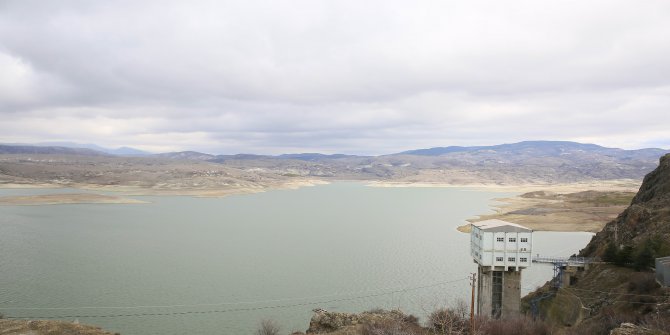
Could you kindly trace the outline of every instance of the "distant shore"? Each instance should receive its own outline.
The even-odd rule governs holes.
[[[326,181],[315,180],[297,180],[264,187],[251,187],[247,186],[222,189],[207,189],[179,188],[175,187],[169,188],[150,188],[127,185],[68,184],[20,184],[14,183],[0,184],[0,188],[11,189],[48,189],[71,188],[84,191],[97,192],[114,192],[120,195],[107,195],[96,193],[57,193],[42,195],[12,196],[0,196],[0,205],[46,205],[69,204],[91,204],[95,203],[108,204],[140,204],[148,202],[129,198],[127,196],[182,196],[205,197],[223,197],[233,195],[250,194],[263,192],[278,189],[293,189],[330,183]]]
[[[535,230],[556,231],[582,231],[593,232],[598,231],[610,220],[623,210],[623,206],[617,206],[610,204],[590,204],[587,198],[574,199],[567,195],[586,191],[603,192],[602,194],[625,194],[637,191],[640,182],[629,180],[610,180],[599,182],[560,184],[524,184],[510,185],[481,183],[477,184],[458,184],[417,182],[360,181],[371,187],[448,187],[468,188],[480,190],[521,193],[518,196],[496,200],[495,213],[482,215],[467,221],[473,222],[496,218],[525,225]],[[69,204],[136,204],[147,203],[129,197],[146,195],[161,196],[224,197],[234,195],[250,194],[280,189],[293,189],[331,183],[321,179],[299,179],[262,185],[242,185],[223,188],[144,187],[131,185],[65,184],[22,184],[14,183],[0,184],[0,188],[42,189],[72,188],[88,192],[66,193],[59,193],[44,195],[12,196],[0,197],[0,205],[46,205]],[[521,195],[530,192],[541,192],[546,196],[530,197]],[[462,232],[469,232],[470,224],[466,224],[457,228]],[[105,195],[98,192],[113,192],[115,195]]]
[[[550,191],[538,191],[530,192],[509,198],[496,199],[495,213],[482,215],[468,220],[470,223],[457,227],[458,232],[470,233],[471,223],[491,219],[498,219],[523,225],[537,231],[588,232],[598,232],[604,227],[606,223],[614,219],[627,207],[636,192],[616,190],[604,191],[583,190],[579,192],[561,193]]]
[[[459,184],[436,182],[411,182],[377,181],[367,182],[366,185],[373,187],[422,187],[431,188],[435,187],[454,188],[454,187],[463,188],[481,189],[497,191],[516,192],[522,193],[545,190],[560,193],[569,193],[589,190],[600,191],[623,191],[636,192],[640,185],[641,181],[630,179],[618,179],[616,180],[610,180],[586,182],[565,183],[557,184],[542,184],[538,183],[514,184],[480,183],[465,183]]]
[[[88,193],[59,193],[57,194],[31,195],[27,196],[4,196],[0,197],[0,205],[47,205],[70,204],[142,204],[147,202],[139,200],[122,197]]]

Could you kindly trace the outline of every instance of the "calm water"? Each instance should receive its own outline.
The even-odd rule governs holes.
[[[469,236],[455,231],[468,217],[489,212],[492,199],[512,194],[453,188],[374,188],[355,183],[338,183],[329,185],[221,198],[163,197],[133,197],[152,203],[127,205],[99,204],[40,206],[0,206],[0,312],[9,316],[26,317],[60,317],[98,325],[123,334],[252,334],[260,320],[267,318],[279,321],[284,333],[307,328],[312,309],[357,312],[377,307],[402,309],[421,316],[438,306],[453,304],[455,299],[469,297],[467,275],[477,269],[469,257]],[[535,233],[534,251],[544,255],[570,255],[586,244],[592,235],[584,233]],[[549,279],[553,269],[545,266],[535,266],[523,272],[524,293]],[[64,192],[59,190],[0,190],[0,195]]]

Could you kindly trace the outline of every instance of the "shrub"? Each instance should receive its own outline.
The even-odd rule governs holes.
[[[385,320],[380,322],[374,323],[364,324],[361,335],[418,335],[422,334],[422,330],[418,325],[406,323],[401,321],[393,320]]]
[[[402,321],[405,323],[416,325],[418,326],[419,324],[419,318],[412,314],[409,314],[404,317]]]
[[[631,263],[632,262],[633,254],[634,250],[632,246],[626,246],[618,252],[615,264],[621,266],[625,266]]]
[[[659,286],[656,281],[653,273],[633,273],[630,277],[628,284],[628,291],[633,293],[640,294],[648,294],[654,292]]]
[[[469,325],[469,319],[464,314],[457,310],[446,308],[442,308],[431,313],[428,320],[429,324],[428,326],[435,331],[441,334],[459,334],[468,331]]]
[[[603,261],[608,262],[615,262],[617,261],[618,251],[615,243],[613,242],[609,242],[604,252],[603,257]]]
[[[634,268],[638,271],[645,270],[654,265],[654,252],[650,240],[646,240],[641,247],[635,254],[633,258],[633,264]]]
[[[543,321],[539,320],[535,321],[529,318],[522,317],[522,318],[511,319],[491,320],[482,324],[478,330],[483,334],[492,335],[546,335],[551,334],[551,328]]]
[[[272,320],[263,320],[260,324],[259,328],[257,331],[257,335],[278,335],[280,330],[280,328],[276,322]]]

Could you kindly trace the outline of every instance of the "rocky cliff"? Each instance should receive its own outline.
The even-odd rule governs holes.
[[[596,234],[592,240],[582,252],[583,256],[598,256],[603,257],[608,246],[612,242],[620,249],[624,247],[639,248],[647,241],[653,240],[663,245],[656,246],[657,252],[664,253],[669,252],[670,236],[670,154],[665,154],[660,160],[659,166],[645,177],[639,190],[628,208],[623,211],[616,219],[608,223],[603,230]],[[658,254],[657,257],[666,255]]]

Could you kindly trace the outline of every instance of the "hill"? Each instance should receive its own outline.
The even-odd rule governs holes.
[[[580,256],[595,257],[604,261],[593,263],[583,271],[579,271],[570,275],[570,282],[561,282],[559,289],[548,284],[524,298],[526,307],[532,310],[536,308],[541,316],[551,322],[567,328],[566,334],[610,334],[611,330],[623,323],[638,324],[638,329],[633,334],[668,334],[670,330],[670,289],[659,285],[652,270],[654,258],[670,255],[670,155],[665,155],[660,160],[659,166],[645,177],[640,189],[626,209],[594,236],[588,245],[580,252]]]
[[[641,252],[644,247],[652,247],[653,256],[660,257],[670,253],[670,155],[665,155],[660,160],[659,166],[645,177],[639,190],[628,207],[614,220],[608,223],[603,230],[597,233],[587,247],[582,251],[582,255],[593,257],[609,257],[606,254],[608,247],[620,250],[627,248]]]
[[[56,146],[43,146],[21,145],[4,145],[0,144],[0,154],[33,154],[44,155],[48,154],[57,155],[68,155],[91,156],[104,156],[109,154],[96,150],[84,148],[76,148]]]
[[[315,153],[289,154],[274,156],[246,154],[226,155],[215,155],[191,151],[158,154],[135,157],[119,156],[84,148],[0,145],[0,183],[41,184],[54,184],[60,186],[128,186],[147,189],[192,190],[234,189],[251,187],[258,190],[276,185],[308,180],[359,180],[372,181],[384,185],[427,184],[450,185],[544,185],[574,183],[589,183],[624,179],[636,183],[647,173],[654,168],[661,149],[624,150],[571,142],[535,141],[484,147],[449,147],[438,154],[422,154],[421,151],[379,156],[329,155]]]

